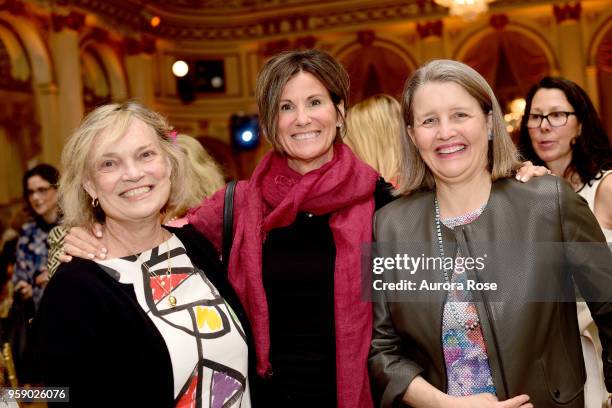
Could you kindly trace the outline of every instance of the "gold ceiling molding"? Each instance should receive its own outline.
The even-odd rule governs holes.
[[[448,10],[437,5],[431,0],[379,1],[375,2],[359,0],[314,1],[282,0],[186,0],[172,1],[160,0],[144,2],[140,0],[55,0],[58,5],[76,7],[104,18],[111,26],[122,27],[127,31],[146,32],[162,38],[181,41],[226,41],[249,40],[309,33],[322,30],[348,28],[372,23],[385,22],[414,21],[445,17]],[[551,3],[552,0],[498,0],[492,8],[492,12],[510,6]],[[148,23],[153,14],[158,14],[162,22],[154,28]]]
[[[274,12],[286,10],[289,8],[302,8],[306,7],[310,8],[337,3],[357,3],[353,0],[336,1],[332,0],[148,0],[147,5],[153,9],[157,9],[169,14],[178,15],[182,14],[190,16],[204,15],[208,16],[217,15],[226,17],[232,14],[246,14],[258,12],[274,11]]]

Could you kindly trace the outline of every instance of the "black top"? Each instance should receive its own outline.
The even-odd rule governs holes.
[[[39,374],[45,386],[70,386],[70,404],[58,403],[57,407],[80,406],[130,406],[169,407],[174,406],[174,394],[171,361],[166,345],[160,333],[138,303],[133,286],[120,283],[103,270],[93,261],[75,258],[71,263],[62,264],[47,286],[40,308],[33,325]],[[243,310],[227,281],[214,247],[190,226],[179,229],[167,228],[175,233],[184,245],[193,264],[206,272],[207,276],[236,313],[246,331],[250,332]]]
[[[262,275],[268,303],[270,327],[270,358],[273,374],[269,380],[261,381],[254,389],[254,406],[303,406],[334,407],[337,401],[336,384],[334,297],[334,276],[336,249],[331,229],[329,225],[330,214],[318,216],[301,212],[290,226],[275,229],[269,232],[263,246]],[[376,208],[380,207],[391,201],[390,186],[379,178],[375,195]]]
[[[336,250],[329,222],[329,215],[319,216],[300,212],[294,223],[288,227],[273,229],[268,235],[263,247],[263,281],[268,301],[270,328],[270,361],[274,375],[272,379],[278,403],[283,402],[290,406],[300,403],[329,401],[333,407],[336,401],[334,302],[334,270]]]

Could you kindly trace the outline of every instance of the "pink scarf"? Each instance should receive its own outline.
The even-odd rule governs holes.
[[[336,247],[334,291],[338,404],[339,408],[370,408],[372,404],[367,366],[367,358],[370,345],[372,326],[371,303],[361,300],[361,245],[371,242],[374,207],[373,197],[378,173],[362,162],[345,145],[335,145],[333,159],[321,167],[302,176],[288,167],[286,158],[270,152],[256,168],[250,180],[239,184],[236,191],[233,247],[229,262],[229,279],[247,312],[252,328],[256,350],[258,374],[263,375],[270,369],[269,356],[270,348],[268,306],[262,280],[262,246],[267,233],[271,230],[293,224],[298,212],[308,212],[318,215],[331,214],[330,225]],[[200,213],[201,207],[190,215],[189,220],[201,231],[208,235],[210,228],[203,227],[205,213]]]

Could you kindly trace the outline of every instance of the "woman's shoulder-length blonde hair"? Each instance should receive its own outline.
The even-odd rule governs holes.
[[[399,102],[391,96],[386,94],[379,94],[368,98],[354,105],[349,111],[347,117],[347,133],[344,141],[355,153],[359,158],[378,171],[383,178],[387,181],[395,180],[398,175],[400,167],[401,133],[404,126]]]
[[[162,151],[169,160],[171,168],[170,180],[171,190],[164,211],[172,211],[183,204],[188,194],[184,180],[189,176],[183,151],[175,145],[171,127],[165,118],[157,112],[152,111],[134,101],[100,106],[88,114],[70,137],[63,149],[61,161],[62,168],[59,186],[60,203],[63,213],[62,224],[67,227],[78,226],[90,226],[95,222],[103,222],[104,216],[99,207],[94,209],[92,205],[92,199],[84,188],[84,183],[93,176],[94,151],[102,151],[105,146],[114,143],[122,137],[133,120],[138,119],[150,127],[157,136]],[[99,136],[104,133],[103,141]]]
[[[460,86],[477,101],[485,115],[490,114],[492,122],[492,139],[489,143],[488,158],[488,169],[491,174],[492,181],[511,176],[521,165],[519,153],[507,132],[501,109],[492,89],[484,78],[477,72],[467,65],[457,61],[440,59],[430,61],[418,69],[407,81],[403,92],[402,107],[402,114],[407,128],[414,126],[414,96],[418,89],[429,82],[451,82]],[[435,186],[434,176],[420,156],[416,147],[407,133],[407,129],[402,129],[402,152],[399,182],[394,194],[403,195],[419,190],[432,190]]]

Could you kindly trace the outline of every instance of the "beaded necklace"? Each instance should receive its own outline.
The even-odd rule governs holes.
[[[476,315],[475,320],[469,323],[461,318],[457,309],[457,307],[451,300],[450,305],[451,314],[457,323],[468,331],[474,330],[479,327],[480,323],[479,317]],[[441,230],[441,222],[439,206],[437,198],[434,199],[435,213],[435,224],[439,250],[442,260],[445,260],[445,255]],[[483,206],[473,211],[463,215],[449,219],[451,225],[450,228],[468,223],[476,219],[482,212],[484,208],[484,204]],[[452,277],[454,270],[452,269],[447,269],[442,266],[444,277],[446,282],[451,283]]]

